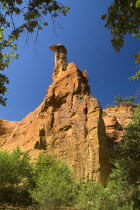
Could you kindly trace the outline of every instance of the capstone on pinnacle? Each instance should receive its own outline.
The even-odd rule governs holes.
[[[67,56],[67,51],[64,45],[60,44],[53,44],[55,45],[51,45],[49,48],[53,51],[55,52],[55,58],[54,60],[55,64],[54,68],[54,72],[52,76],[52,79],[55,80],[60,75],[62,71],[66,71],[67,65],[67,59],[66,54]]]

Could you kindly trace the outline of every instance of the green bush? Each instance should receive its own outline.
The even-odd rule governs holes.
[[[17,147],[13,152],[9,152],[6,150],[1,150],[0,153],[0,202],[8,202],[13,204],[17,203],[18,204],[34,204],[41,206],[45,206],[45,208],[58,206],[69,206],[73,205],[74,200],[76,191],[76,185],[71,172],[65,164],[60,161],[55,160],[55,158],[46,154],[40,155],[37,160],[37,161],[31,164],[30,161],[30,157],[27,152],[23,152]]]
[[[134,198],[136,195],[136,191],[134,187],[128,184],[127,180],[123,173],[120,169],[116,169],[116,167],[112,172],[110,176],[110,179],[107,186],[106,187],[106,192],[108,195],[110,199],[113,202],[116,209],[126,210],[132,210],[137,208],[134,208],[135,204],[135,198]]]
[[[107,187],[105,188],[101,186],[101,185],[91,181],[88,182],[84,184],[81,184],[77,198],[77,205],[78,209],[83,210],[131,210],[135,209],[134,207],[134,203],[132,199],[132,196],[130,200],[122,198],[126,196],[121,197],[122,193],[124,193],[123,186],[122,184],[120,189],[119,187],[115,189],[114,187],[118,187],[117,186],[118,183],[116,181],[115,186],[113,183],[109,183]]]
[[[113,168],[107,188],[108,192],[114,197],[117,203],[117,206],[125,206],[129,205],[131,208],[129,209],[139,209],[140,203],[140,150],[140,112],[134,116],[134,118],[127,128],[124,136],[124,140],[119,143],[114,149],[114,153],[112,163],[114,168]]]
[[[27,202],[27,194],[28,194],[26,189],[28,188],[28,179],[30,175],[30,164],[29,162],[30,158],[28,153],[27,152],[23,152],[17,147],[13,152],[9,152],[5,150],[1,150],[0,153],[0,200],[2,201],[17,202],[17,200],[22,200],[25,198],[20,198],[24,195],[26,197],[25,199]]]
[[[129,105],[133,104],[133,103],[135,99],[135,97],[131,96],[125,98],[121,96],[117,96],[113,98],[116,99],[112,102],[116,105],[121,105],[122,104]]]
[[[103,210],[114,209],[113,206],[104,190],[104,188],[100,185],[94,182],[90,181],[86,182],[88,183],[81,184],[77,198],[77,206],[79,209],[92,210]]]
[[[113,152],[114,153],[113,162],[114,168],[121,171],[122,175],[122,177],[126,177],[128,183],[134,185],[139,185],[140,181],[140,138],[140,112],[134,116],[134,117],[131,123],[127,126],[124,137],[123,136],[123,141],[119,142],[119,143],[115,148]]]
[[[76,187],[74,179],[72,178],[72,174],[68,167],[63,163],[54,159],[52,156],[49,156],[46,154],[40,156],[34,166],[33,172],[33,176],[32,189],[30,190],[30,194],[35,203],[39,204],[39,206],[53,207],[66,206],[70,206],[73,204],[75,195],[75,189]]]

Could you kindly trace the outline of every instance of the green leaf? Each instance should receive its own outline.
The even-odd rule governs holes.
[[[138,72],[137,71],[135,75],[130,77],[129,79],[132,80],[140,80],[140,69]]]
[[[135,56],[136,60],[135,59],[135,63],[140,63],[140,50]]]
[[[21,0],[16,0],[16,3],[20,5],[24,2]]]
[[[139,8],[140,8],[140,0],[138,0],[136,3],[136,7]]]
[[[107,18],[107,14],[103,15],[102,14],[101,20],[105,20]]]
[[[48,26],[48,22],[46,21],[44,21],[44,26]]]

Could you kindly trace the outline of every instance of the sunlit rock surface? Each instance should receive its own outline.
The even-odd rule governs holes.
[[[2,148],[13,149],[18,145],[25,150],[30,150],[33,155],[42,151],[55,154],[57,158],[65,160],[71,168],[73,168],[75,176],[85,179],[92,179],[105,184],[109,173],[108,154],[107,140],[105,130],[104,122],[102,118],[102,110],[96,98],[90,95],[90,89],[88,84],[87,73],[86,71],[80,71],[74,63],[70,63],[67,67],[66,71],[62,71],[58,78],[50,86],[42,104],[33,112],[28,115],[21,121],[17,122],[13,122],[2,120],[0,122],[0,143]]]

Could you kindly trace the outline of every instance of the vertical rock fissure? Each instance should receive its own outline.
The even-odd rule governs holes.
[[[110,173],[109,155],[109,149],[108,149],[109,147],[107,138],[106,134],[104,121],[102,117],[102,111],[100,114],[99,120],[98,131],[99,147],[99,158],[100,166],[99,173],[100,171],[99,182],[104,186],[105,186],[107,182],[109,173]]]

